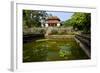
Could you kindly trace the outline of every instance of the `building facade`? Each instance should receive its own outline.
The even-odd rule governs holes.
[[[48,17],[44,26],[47,27],[59,27],[60,25],[60,19],[56,16],[52,16]]]

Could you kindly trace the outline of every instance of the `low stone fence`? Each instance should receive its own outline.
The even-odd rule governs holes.
[[[39,28],[33,27],[35,28],[31,28],[23,29],[23,33],[26,35],[29,34],[45,34],[46,30],[46,28],[42,28],[38,27]]]
[[[75,35],[75,39],[77,43],[78,42],[80,46],[84,51],[87,55],[87,56],[91,58],[91,40],[90,36],[80,35]]]
[[[70,38],[74,38],[75,35],[47,35],[49,36],[45,36],[45,38],[52,39],[57,39],[55,38],[59,39]]]
[[[81,35],[76,35],[75,37],[83,43],[90,49],[91,47],[91,38],[87,36]]]
[[[26,34],[28,35],[23,35],[23,43],[25,43],[37,40],[38,39],[44,38],[44,34]]]
[[[67,34],[71,32],[73,32],[73,31],[72,27],[48,27],[43,28],[39,27],[33,27],[35,28],[31,28],[23,29],[23,33],[26,34],[45,34],[48,30],[50,28],[50,34],[55,34],[53,35],[58,34]]]

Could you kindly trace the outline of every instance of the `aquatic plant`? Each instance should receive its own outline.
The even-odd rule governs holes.
[[[70,56],[71,54],[71,46],[70,48],[67,44],[67,47],[65,44],[64,46],[60,46],[59,56],[61,57]]]

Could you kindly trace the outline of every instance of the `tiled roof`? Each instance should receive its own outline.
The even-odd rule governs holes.
[[[48,20],[59,20],[60,22],[60,19],[56,16],[51,16],[46,19]]]

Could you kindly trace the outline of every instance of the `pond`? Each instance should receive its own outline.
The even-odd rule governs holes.
[[[38,39],[38,40],[26,43],[23,44],[23,62],[34,62],[49,61],[54,61],[69,60],[78,60],[89,59],[89,58],[82,49],[79,45],[74,39],[75,38],[68,38],[66,39]]]

